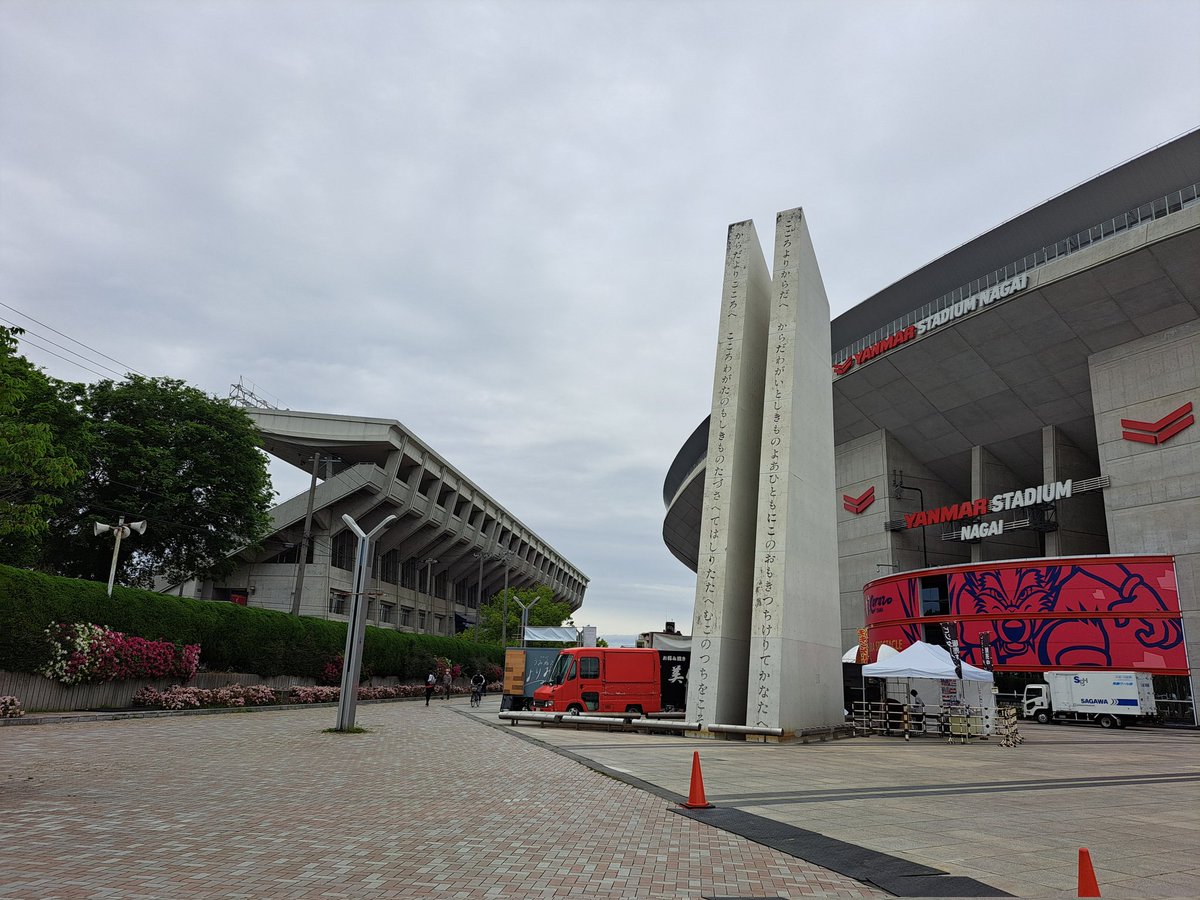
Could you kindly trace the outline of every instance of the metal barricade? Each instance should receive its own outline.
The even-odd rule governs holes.
[[[1015,747],[1023,742],[1023,737],[1020,733],[1018,723],[1018,708],[1014,706],[999,706],[996,711],[996,716],[993,730],[994,734],[1000,737],[1000,747]]]

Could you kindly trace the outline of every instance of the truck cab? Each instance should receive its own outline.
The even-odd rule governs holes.
[[[534,692],[534,707],[537,711],[573,713],[643,714],[661,711],[659,651],[650,649],[600,648],[570,648],[560,651],[546,682]]]

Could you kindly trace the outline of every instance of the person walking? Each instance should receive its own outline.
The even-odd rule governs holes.
[[[427,675],[425,687],[425,705],[429,706],[431,698],[436,688],[437,682],[437,678],[434,671],[431,669]]]
[[[448,700],[451,693],[453,678],[451,669],[447,668],[443,676],[443,681],[445,692],[445,699]]]

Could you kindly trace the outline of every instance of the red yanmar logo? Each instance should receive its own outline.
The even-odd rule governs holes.
[[[1153,445],[1162,444],[1194,423],[1195,418],[1192,414],[1193,404],[1190,401],[1154,423],[1127,419],[1122,419],[1120,424],[1124,430],[1121,435],[1125,440]]]
[[[859,515],[872,505],[875,499],[874,490],[874,486],[870,486],[863,494],[856,498],[849,495],[843,495],[843,503],[844,509],[856,515]]]

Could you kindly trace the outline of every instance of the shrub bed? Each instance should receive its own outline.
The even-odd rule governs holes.
[[[18,698],[10,695],[0,696],[0,718],[18,718],[24,716],[24,711]]]
[[[347,624],[271,610],[170,596],[131,588],[115,587],[110,599],[103,584],[0,566],[0,670],[39,673],[51,662],[53,649],[45,629],[58,622],[90,622],[129,636],[184,645],[200,644],[200,664],[210,670],[252,672],[263,676],[290,675],[319,679],[344,649]],[[448,658],[469,672],[503,664],[503,648],[458,638],[412,634],[368,626],[364,647],[362,676],[392,676],[414,681],[434,667],[435,658]]]
[[[218,689],[204,689],[175,685],[163,692],[151,687],[143,688],[134,695],[133,704],[139,707],[172,710],[219,707],[238,707],[279,704],[281,700],[277,692],[264,685],[241,686],[235,685]],[[424,696],[424,684],[402,684],[404,685],[373,687],[361,686],[358,690],[358,700],[417,699]],[[327,686],[304,686],[291,689],[286,700],[290,704],[307,704],[337,702],[340,698],[340,688]],[[461,695],[469,693],[469,689],[454,685],[451,693]],[[489,691],[500,691],[500,683],[487,686]],[[5,699],[16,702],[15,698],[0,698],[0,711]]]
[[[209,707],[236,707],[274,705],[279,702],[276,692],[265,685],[254,685],[247,687],[236,685],[215,689],[206,689],[175,685],[162,692],[152,687],[144,687],[133,696],[133,706],[173,710]]]

